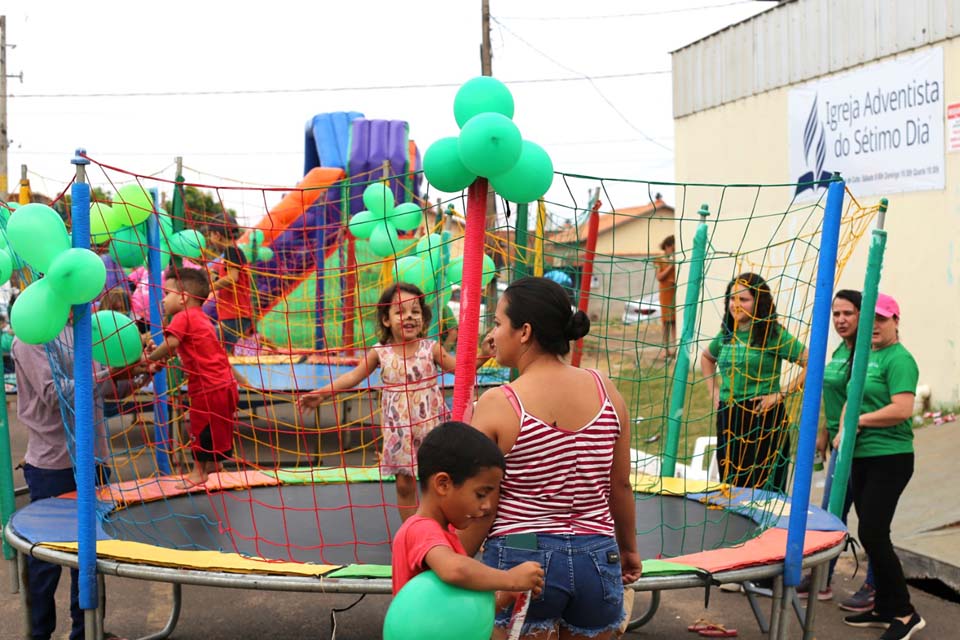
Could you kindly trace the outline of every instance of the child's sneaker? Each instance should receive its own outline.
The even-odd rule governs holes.
[[[870,611],[874,608],[875,592],[874,586],[864,583],[856,593],[844,600],[838,605],[841,609],[852,612],[863,612]]]
[[[879,640],[909,640],[915,632],[925,628],[925,620],[915,612],[911,616],[906,624],[895,618]]]
[[[894,618],[890,616],[883,616],[878,614],[873,610],[872,610],[844,617],[844,623],[850,626],[859,627],[879,628],[886,629],[891,626]]]
[[[808,599],[812,579],[810,574],[804,576],[797,588],[797,594],[800,599]],[[828,585],[825,589],[818,591],[817,596],[817,601],[830,601],[833,597],[833,593],[832,588]]]

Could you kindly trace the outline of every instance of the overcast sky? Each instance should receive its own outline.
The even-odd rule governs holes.
[[[457,85],[479,73],[480,0],[430,0],[346,2],[184,2],[0,0],[0,10],[7,18],[8,74],[24,74],[8,80],[9,180],[14,190],[22,163],[28,166],[34,189],[52,196],[66,185],[74,171],[69,162],[75,148],[83,145],[93,159],[139,174],[174,178],[173,157],[183,155],[186,180],[203,184],[293,186],[303,175],[304,122],[317,113],[355,109],[370,118],[405,119],[422,151],[438,138],[458,133],[451,106]],[[494,75],[509,84],[516,100],[515,120],[524,136],[546,147],[558,171],[617,178],[670,181],[674,175],[670,51],[773,6],[771,2],[720,0],[594,0],[585,3],[550,0],[491,0]],[[260,193],[231,194],[229,204],[251,223],[263,215],[264,201]],[[646,186],[618,188],[614,205],[623,207],[646,202]],[[556,200],[571,201],[559,179],[549,195]],[[93,171],[91,181],[102,186],[104,175]]]

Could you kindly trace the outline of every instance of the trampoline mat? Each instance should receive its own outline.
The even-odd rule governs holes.
[[[390,565],[390,540],[400,526],[394,484],[360,483],[354,484],[286,485],[187,496],[136,505],[110,513],[102,528],[111,537],[169,548],[192,550],[215,550],[274,560],[348,565],[353,563]],[[760,534],[757,525],[747,517],[719,509],[707,509],[702,503],[677,496],[636,494],[638,546],[642,559],[669,557],[732,546]]]

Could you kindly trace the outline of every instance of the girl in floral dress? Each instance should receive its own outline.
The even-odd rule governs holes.
[[[416,475],[416,453],[424,437],[445,418],[447,410],[439,383],[439,371],[452,372],[455,368],[455,358],[443,349],[437,341],[423,337],[431,321],[431,310],[424,304],[422,291],[411,283],[399,282],[384,290],[376,307],[381,343],[370,348],[354,369],[336,379],[329,385],[302,395],[297,403],[302,407],[313,408],[320,406],[328,395],[354,387],[369,376],[379,365],[382,379],[381,412],[383,444],[380,462],[382,475],[396,475],[397,507],[403,520],[415,513],[417,502]],[[485,348],[486,355],[478,355],[478,366],[489,358],[489,350]]]

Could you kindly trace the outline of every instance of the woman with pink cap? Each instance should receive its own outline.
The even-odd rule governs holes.
[[[914,462],[912,419],[914,398],[919,374],[915,359],[899,341],[900,308],[895,299],[885,294],[878,294],[872,337],[872,349],[869,357],[851,470],[851,488],[859,519],[858,536],[873,565],[876,592],[874,609],[844,618],[850,626],[885,628],[880,640],[905,640],[924,627],[925,622],[913,608],[901,564],[892,545],[890,528],[899,498],[913,474]],[[837,434],[834,445],[838,445],[841,434]]]

